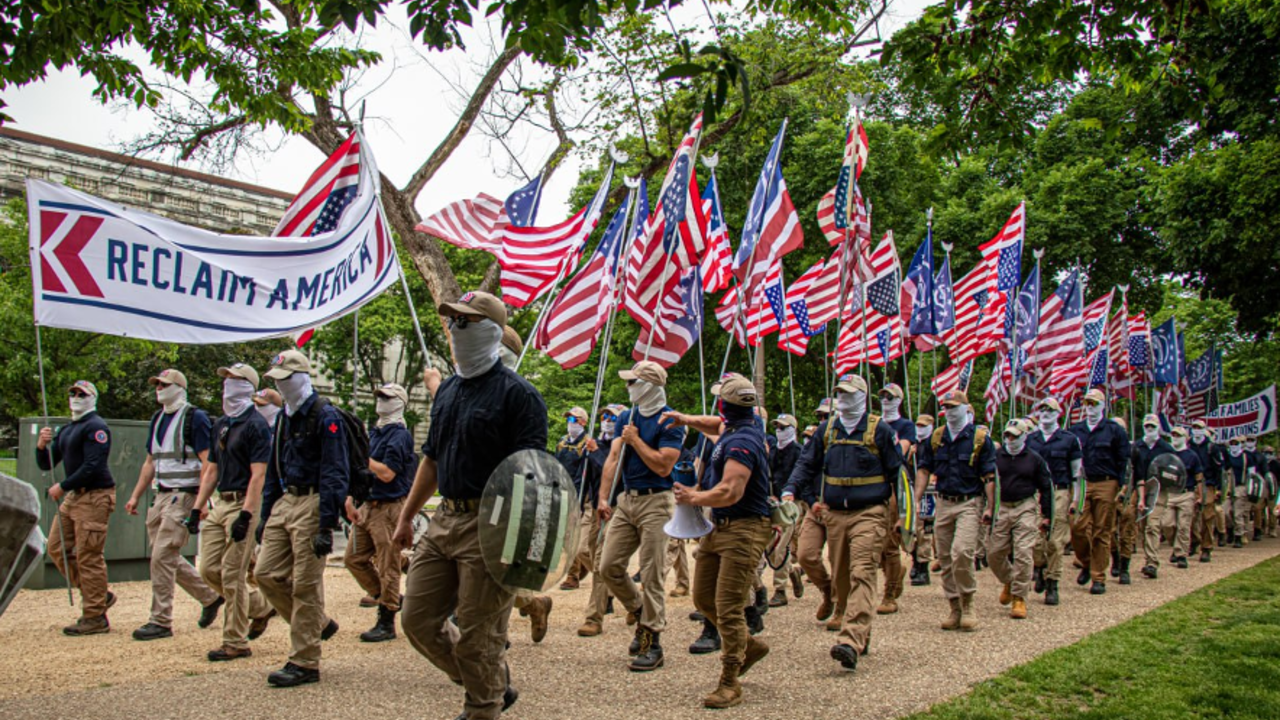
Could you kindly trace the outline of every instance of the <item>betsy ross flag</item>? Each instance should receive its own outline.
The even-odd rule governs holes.
[[[990,275],[993,289],[1003,292],[1016,289],[1020,282],[1020,267],[1023,242],[1025,231],[1025,203],[1021,203],[1014,211],[999,233],[991,240],[983,244],[979,248]]]
[[[1128,318],[1128,324],[1129,340],[1128,345],[1130,366],[1136,369],[1147,369],[1150,365],[1150,352],[1149,341],[1151,329],[1144,310]]]
[[[486,251],[497,256],[501,249],[503,231],[510,225],[524,227],[532,225],[536,218],[543,176],[539,176],[509,195],[505,202],[484,193],[479,194],[474,199],[456,201],[429,216],[414,229],[441,239],[460,248]]]
[[[702,282],[699,269],[695,266],[676,284],[677,292],[668,295],[661,306],[658,322],[666,328],[665,336],[661,342],[655,341],[649,348],[649,332],[642,330],[633,349],[633,359],[639,361],[644,359],[648,348],[648,358],[667,369],[677,363],[698,340],[702,329],[704,312]]]
[[[864,361],[880,367],[903,355],[903,324],[898,302],[897,274],[899,269],[896,249],[891,232],[886,234],[871,256],[869,268],[874,278],[866,287],[866,303],[855,305],[858,309],[845,324],[838,338],[837,353],[837,370],[842,372]]]
[[[954,364],[985,354],[996,351],[1003,336],[1003,325],[1005,309],[1005,293],[990,291],[988,271],[985,263],[979,262],[977,266],[957,282],[954,288],[955,317],[954,326],[947,338],[947,345]]]
[[[694,167],[694,150],[702,129],[702,117],[699,113],[678,147],[664,179],[657,208],[646,224],[642,238],[633,245],[627,260],[624,306],[630,316],[645,330],[651,330],[659,303],[671,293],[688,271],[699,263],[706,248],[706,222]]]
[[[602,329],[607,321],[616,296],[615,279],[624,242],[625,228],[630,199],[630,193],[624,199],[606,228],[603,238],[588,261],[569,282],[552,305],[541,328],[535,345],[565,369],[580,365],[590,357]]]
[[[729,286],[732,270],[732,251],[727,226],[724,220],[719,197],[717,180],[713,169],[711,177],[703,191],[702,195],[707,223],[706,251],[700,266],[705,292],[709,293],[721,291]]]
[[[1113,292],[1109,292],[1087,305],[1082,314],[1083,354],[1071,362],[1055,363],[1053,370],[1055,376],[1051,381],[1058,388],[1072,388],[1083,385],[1087,386],[1092,384],[1092,374],[1099,364],[1096,358],[1100,348],[1105,347],[1105,327],[1110,308]],[[1105,368],[1106,362],[1105,357],[1099,362],[1104,371],[1102,384],[1105,384]]]
[[[590,235],[598,223],[608,196],[615,164],[611,163],[592,201],[573,216],[559,223],[545,227],[520,227],[510,224],[500,233],[501,241],[498,259],[502,269],[500,279],[504,302],[516,308],[523,308],[549,290],[560,280],[570,274],[577,265]]]
[[[843,159],[835,187],[826,193],[819,202],[817,214],[819,227],[832,246],[852,237],[869,247],[871,242],[870,219],[857,184],[869,153],[869,147],[863,126],[858,121],[855,126],[847,131]]]

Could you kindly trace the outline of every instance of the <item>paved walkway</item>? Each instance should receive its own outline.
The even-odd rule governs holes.
[[[0,620],[0,718],[187,718],[315,720],[319,716],[452,719],[460,712],[462,692],[400,639],[383,645],[360,644],[357,634],[373,624],[374,611],[357,608],[360,591],[345,571],[331,567],[325,579],[330,611],[343,628],[325,647],[322,683],[298,689],[272,689],[265,684],[266,674],[286,662],[287,627],[278,620],[254,646],[254,658],[216,666],[204,660],[203,653],[220,642],[218,629],[197,630],[198,607],[185,595],[178,602],[175,639],[135,643],[128,633],[146,621],[150,586],[138,582],[114,586],[121,599],[111,615],[113,630],[109,635],[75,639],[58,632],[75,614],[59,591],[23,592]],[[907,589],[900,614],[875,620],[872,650],[853,677],[839,672],[827,653],[834,638],[813,621],[817,593],[768,612],[766,636],[774,651],[746,680],[744,705],[715,715],[719,718],[892,718],[964,692],[974,683],[1146,611],[1179,596],[1280,553],[1280,540],[1266,540],[1241,550],[1221,549],[1208,566],[1194,561],[1186,571],[1166,567],[1156,582],[1135,575],[1133,586],[1110,585],[1106,597],[1093,597],[1068,579],[1059,608],[1048,608],[1033,599],[1028,621],[1011,621],[996,601],[998,587],[990,571],[983,571],[976,605],[981,625],[974,634],[944,633],[936,628],[946,609],[937,580],[929,587]],[[630,635],[620,616],[610,616],[603,637],[582,640],[575,633],[588,592],[552,592],[556,602],[550,633],[540,646],[529,642],[527,620],[513,618],[510,659],[521,699],[506,717],[545,720],[567,718],[708,718],[699,701],[718,678],[718,656],[689,656],[684,649],[700,633],[700,626],[683,618],[693,606],[688,598],[669,601],[670,627],[663,637],[668,666],[652,674],[632,674],[625,669]]]

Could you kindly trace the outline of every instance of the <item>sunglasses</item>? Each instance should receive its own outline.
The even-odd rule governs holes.
[[[1243,444],[1241,441],[1233,440],[1228,441],[1228,446],[1239,446]]]
[[[578,424],[578,419],[573,416],[566,416],[566,420],[568,424]]]
[[[626,381],[626,385],[629,387],[633,385],[637,382],[638,382],[638,379],[631,379]]]
[[[1158,425],[1143,425],[1144,429],[1149,430],[1153,430],[1158,429]]]
[[[87,393],[79,390],[73,389],[69,391],[69,396],[73,398],[86,398],[91,396]]]
[[[171,387],[172,383],[156,382],[156,387],[160,389],[165,389]]]
[[[466,329],[469,325],[479,323],[482,318],[469,318],[466,316],[459,315],[450,317],[448,321],[450,329]]]
[[[611,414],[603,414],[601,417],[602,420],[607,421],[616,421],[618,416]]]

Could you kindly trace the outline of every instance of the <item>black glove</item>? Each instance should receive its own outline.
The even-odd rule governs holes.
[[[231,528],[231,537],[234,542],[240,542],[245,541],[252,516],[250,512],[242,510],[238,515]],[[259,532],[254,535],[259,535]]]
[[[333,531],[330,529],[320,529],[313,539],[313,551],[317,557],[324,557],[332,553],[333,549]]]
[[[201,512],[199,508],[193,508],[190,512],[189,518],[182,522],[190,534],[194,535],[198,533],[201,521]]]
[[[254,534],[255,538],[255,542],[260,545],[262,542],[263,534],[265,526],[265,519],[258,523]]]

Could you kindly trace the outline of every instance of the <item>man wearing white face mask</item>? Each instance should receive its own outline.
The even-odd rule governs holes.
[[[1224,480],[1228,480],[1232,527],[1232,548],[1242,548],[1249,541],[1252,531],[1252,503],[1248,497],[1249,474],[1256,472],[1265,472],[1265,468],[1248,448],[1249,440],[1246,436],[1233,438],[1228,441],[1228,453],[1224,466]]]
[[[919,529],[913,540],[913,546],[910,550],[913,560],[910,577],[912,586],[923,586],[931,584],[930,565],[934,557],[934,509],[936,509],[936,493],[931,495],[928,490],[919,509]],[[915,431],[916,445],[928,441],[933,434],[935,418],[928,414],[918,416],[915,422]]]
[[[583,408],[574,406],[565,415],[566,433],[557,443],[555,455],[557,459],[565,468],[575,485],[575,489],[584,500],[587,508],[579,507],[577,511],[579,524],[583,525],[585,516],[594,514],[594,508],[588,499],[595,495],[587,495],[582,486],[590,472],[589,455],[597,446],[593,438],[587,436],[587,413]],[[575,589],[580,586],[580,580],[586,573],[588,535],[585,526],[579,536],[579,545],[575,554],[575,560],[561,585],[561,589],[568,590]]]
[[[258,373],[248,365],[238,364],[217,369],[223,381],[223,416],[216,421],[212,430],[213,441],[203,470],[199,494],[186,524],[191,535],[200,532],[199,570],[206,583],[225,599],[222,645],[206,654],[211,662],[228,661],[253,655],[248,643],[251,628],[250,619],[266,618],[270,609],[258,591],[248,584],[249,569],[256,544],[251,524],[260,507],[267,465],[271,457],[271,432],[263,416],[255,410],[252,398],[260,380]],[[213,501],[213,510],[205,512],[210,497]]]
[[[1160,493],[1162,497],[1154,511],[1147,519],[1144,537],[1144,550],[1148,566],[1143,569],[1144,576],[1154,579],[1157,573],[1161,526],[1169,528],[1172,535],[1173,554],[1172,565],[1187,570],[1188,564],[1187,558],[1191,527],[1195,517],[1195,509],[1214,488],[1206,485],[1203,468],[1195,451],[1188,447],[1186,428],[1178,427],[1173,429],[1171,447],[1173,454],[1181,460],[1186,471],[1185,481],[1179,486],[1166,486],[1160,478],[1152,477],[1149,471],[1143,477],[1140,497],[1144,497],[1151,483],[1161,482]],[[1200,560],[1206,563],[1210,560],[1207,547]]]
[[[627,622],[637,627],[629,669],[639,672],[655,670],[665,663],[659,635],[665,628],[665,554],[669,539],[663,528],[674,512],[671,474],[684,442],[686,432],[661,416],[672,409],[666,404],[666,370],[653,361],[640,361],[631,369],[618,373],[626,383],[632,406],[618,417],[619,437],[613,442],[603,470],[597,506],[601,519],[610,522],[600,563],[602,576],[611,593],[621,602],[628,614]],[[627,571],[629,559],[639,551],[643,593],[639,592]],[[609,506],[613,478],[618,477],[623,490],[615,510]]]
[[[1152,460],[1162,455],[1172,453],[1176,450],[1161,437],[1159,417],[1149,413],[1143,420],[1143,437],[1131,445],[1131,462],[1133,481],[1137,488],[1138,514],[1144,514],[1146,509],[1145,491],[1149,482],[1160,483],[1160,479],[1149,477]],[[1146,552],[1147,540],[1144,532],[1144,546],[1145,562],[1142,572],[1149,579],[1155,579],[1158,573],[1159,561],[1154,551]],[[1158,546],[1159,527],[1165,516],[1164,506],[1160,506],[1145,521],[1147,529],[1154,527]],[[1127,584],[1126,579],[1129,574],[1129,558],[1117,558],[1113,550],[1113,562],[1118,561],[1121,584]],[[1186,553],[1186,545],[1178,546],[1175,542],[1175,556]],[[1175,513],[1182,512],[1181,506],[1177,506]],[[1167,500],[1169,496],[1165,494],[1159,500]]]
[[[152,589],[151,613],[148,622],[133,632],[133,639],[143,641],[172,637],[172,613],[175,583],[200,603],[203,609],[199,622],[201,629],[212,625],[224,600],[203,579],[192,564],[180,554],[189,537],[185,522],[196,507],[203,463],[207,460],[211,442],[212,421],[204,411],[187,404],[187,378],[177,369],[165,369],[149,381],[162,408],[152,416],[146,446],[147,456],[131,496],[124,509],[131,515],[136,515],[141,497],[154,483],[155,494],[146,518],[146,526],[151,549],[150,574]]]
[[[1052,479],[1048,466],[1042,457],[1026,447],[1026,436],[1030,426],[1019,419],[1008,423],[1004,431],[1004,444],[997,453],[997,471],[1000,477],[999,490],[1000,512],[994,522],[988,544],[988,554],[993,572],[1003,585],[999,600],[1002,605],[1011,605],[1010,618],[1024,620],[1027,616],[1026,599],[1032,589],[1033,553],[1039,530],[1049,530],[1053,517]],[[989,508],[984,514],[984,521],[990,522],[992,512]]]
[[[596,510],[603,468],[609,454],[609,450],[616,435],[618,417],[626,408],[620,405],[609,405],[600,413],[600,434],[596,440],[596,448],[588,453],[587,487],[583,490],[583,513],[580,531],[584,538],[578,559],[575,564],[578,573],[577,582],[589,572],[592,578],[591,595],[587,605],[587,617],[578,630],[578,636],[591,637],[601,634],[604,615],[611,611],[611,598],[600,571],[599,562],[603,548],[601,520]],[[577,583],[568,588],[562,585],[562,589],[572,589]]]
[[[794,416],[783,413],[772,421],[778,446],[770,459],[771,496],[775,498],[779,497],[801,454],[801,447],[797,439],[798,423]],[[802,572],[799,567],[792,562],[791,554],[788,554],[783,564],[773,571],[773,583],[774,593],[768,603],[770,607],[780,607],[788,604],[786,592],[789,585],[795,598],[801,598],[804,590]]]
[[[895,530],[898,518],[898,507],[896,492],[890,499],[888,506],[888,528],[885,545],[880,563],[885,578],[883,597],[877,609],[877,614],[891,614],[898,612],[898,602],[903,590],[906,568],[902,561],[901,535]],[[901,415],[900,409],[904,396],[902,388],[894,383],[889,383],[878,393],[882,412],[881,418],[896,434],[905,464],[909,467],[913,465],[917,440],[915,424]]]
[[[919,446],[915,492],[918,505],[927,485],[934,481],[938,495],[938,505],[935,516],[935,533],[944,593],[950,603],[950,613],[941,625],[943,630],[973,631],[978,624],[972,610],[973,596],[977,589],[974,560],[980,536],[982,497],[986,498],[988,507],[992,506],[995,474],[995,449],[986,427],[976,427],[971,423],[967,397],[963,391],[953,390],[943,394],[939,400],[945,417],[945,426],[936,429],[930,439]]]
[[[511,684],[505,649],[515,595],[489,575],[480,546],[480,500],[491,475],[506,458],[521,450],[547,450],[547,406],[535,387],[500,361],[500,345],[508,314],[502,302],[489,293],[468,292],[454,302],[440,304],[438,311],[447,326],[456,373],[438,386],[421,463],[397,525],[395,540],[404,548],[414,542],[412,520],[438,488],[442,499],[424,536],[416,543],[402,601],[402,629],[414,648],[464,690],[464,717],[473,720],[493,720],[519,698]]]
[[[1035,410],[1038,416],[1038,428],[1027,436],[1027,447],[1042,457],[1048,463],[1053,483],[1053,512],[1055,520],[1049,532],[1042,534],[1034,554],[1036,567],[1034,591],[1044,593],[1046,605],[1059,605],[1059,583],[1062,575],[1064,550],[1069,540],[1071,522],[1074,515],[1073,495],[1083,492],[1083,475],[1082,452],[1078,437],[1060,427],[1061,406],[1055,398],[1045,398],[1036,405]]]
[[[1218,531],[1222,518],[1219,510],[1217,489],[1221,486],[1224,449],[1212,440],[1204,420],[1198,419],[1192,422],[1189,447],[1197,453],[1204,471],[1206,487],[1214,487],[1214,491],[1206,492],[1199,512],[1193,523],[1190,554],[1223,545]]]
[[[1104,595],[1116,517],[1116,500],[1130,455],[1130,443],[1127,433],[1120,425],[1104,416],[1106,397],[1101,390],[1093,389],[1086,394],[1083,401],[1086,419],[1070,428],[1081,443],[1086,484],[1083,511],[1077,521],[1073,538],[1074,554],[1083,566],[1076,583],[1083,586],[1092,579],[1091,594]]]

